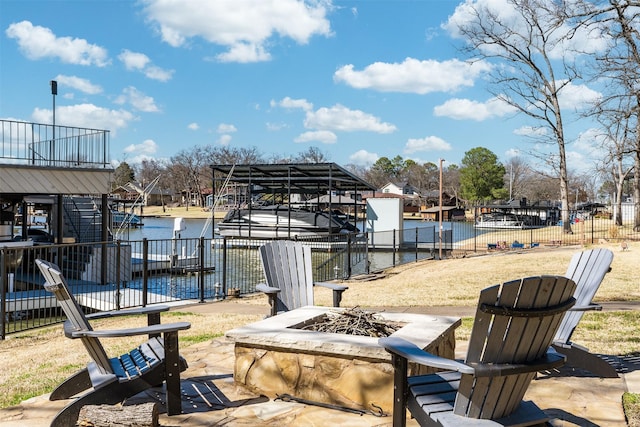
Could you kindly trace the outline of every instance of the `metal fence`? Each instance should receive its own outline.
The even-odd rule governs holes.
[[[46,259],[59,265],[79,303],[88,311],[102,311],[188,300],[201,301],[222,299],[231,294],[246,294],[255,292],[255,286],[264,280],[257,249],[265,240],[226,238],[205,238],[127,241],[74,244],[12,247],[0,245],[0,339],[10,333],[60,322],[62,316],[53,297],[42,288],[43,280],[34,262],[38,258]],[[462,226],[439,230],[437,223],[420,224],[420,227],[372,233],[349,234],[320,239],[302,240],[312,247],[315,280],[322,281],[345,279],[382,270],[394,266],[426,259],[436,259],[466,252],[487,252],[505,250],[529,250],[538,246],[550,246],[597,243],[601,239],[613,240],[629,238],[629,225],[622,231],[609,221],[594,219],[574,224],[574,234],[563,234],[560,226],[526,230],[495,230],[490,232]]]
[[[93,167],[104,168],[111,167],[109,160],[109,131],[105,130],[43,124],[5,120],[0,120],[0,159],[13,163],[26,165],[71,168],[80,168]]]

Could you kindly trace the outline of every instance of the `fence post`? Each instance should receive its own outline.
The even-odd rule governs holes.
[[[370,270],[369,251],[369,232],[365,231],[364,235],[366,244],[365,245],[365,272],[366,274],[370,274]]]
[[[116,285],[116,310],[120,310],[120,305],[121,301],[120,294],[121,282],[120,284],[121,272],[121,243],[118,239],[116,242],[116,279],[115,277]]]
[[[0,322],[1,326],[0,335],[0,339],[4,341],[6,334],[6,326],[7,321],[6,312],[6,285],[7,287],[6,278],[6,265],[5,261],[6,253],[6,249],[0,249],[0,301],[1,305],[0,310]]]
[[[204,245],[205,241],[204,237],[200,237],[199,242],[199,274],[200,302],[203,303],[205,302],[205,287],[204,280],[205,276],[204,271],[204,264],[205,256]]]
[[[148,294],[147,296],[148,288],[148,255],[149,243],[147,238],[143,238],[143,279],[143,284],[142,289],[143,293],[142,297],[143,299],[142,304],[143,308],[147,306]]]
[[[227,236],[224,236],[223,241],[223,245],[222,249],[223,251],[222,264],[223,268],[222,281],[222,299],[226,299],[227,291]]]
[[[395,267],[396,265],[396,231],[397,230],[393,229],[392,248],[392,266]]]
[[[351,277],[352,273],[352,264],[351,260],[352,256],[352,233],[349,233],[347,237],[347,267],[346,271],[347,275],[347,279]]]
[[[415,262],[419,261],[418,260],[418,235],[419,235],[418,231],[418,227],[416,227],[415,230]]]

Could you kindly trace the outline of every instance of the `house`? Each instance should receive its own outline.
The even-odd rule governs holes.
[[[404,196],[411,198],[418,198],[419,194],[416,189],[411,184],[405,183],[398,184],[391,182],[389,182],[378,191],[384,194],[394,194]]]
[[[144,206],[159,206],[164,204],[171,203],[173,199],[171,191],[157,188],[157,186],[151,186],[144,188],[138,183],[130,182],[125,185],[118,187],[111,192],[112,200],[126,202],[136,202]]]

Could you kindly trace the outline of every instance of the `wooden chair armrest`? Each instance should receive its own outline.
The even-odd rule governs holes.
[[[164,312],[169,311],[170,307],[165,305],[151,305],[153,306],[140,307],[120,310],[116,310],[103,312],[99,312],[86,315],[85,317],[90,320],[115,317],[122,316],[147,314],[152,314]]]
[[[333,283],[327,282],[314,282],[313,285],[316,286],[324,287],[336,291],[344,291],[348,289],[348,286],[341,285]]]
[[[316,282],[312,285],[332,289],[333,291],[333,307],[339,307],[342,299],[342,293],[349,288],[348,286],[340,285],[334,283],[324,282]]]
[[[414,344],[402,338],[396,337],[387,337],[378,339],[378,342],[386,351],[412,362],[431,367],[456,371],[466,374],[473,374],[476,369],[463,363],[433,355],[421,349]]]
[[[601,305],[593,303],[588,304],[590,305],[584,306],[573,306],[573,307],[568,310],[570,311],[602,311],[603,307]]]
[[[265,293],[269,295],[274,295],[282,291],[281,290],[281,289],[275,287],[271,287],[266,284],[262,283],[256,285],[256,290]]]
[[[166,333],[189,329],[192,325],[188,322],[178,322],[166,324],[151,325],[145,327],[110,330],[77,331],[73,330],[68,320],[64,325],[65,335],[71,338],[92,337],[100,337],[104,338],[109,337],[123,337],[141,335]]]
[[[161,324],[160,313],[169,311],[170,307],[165,305],[151,305],[153,306],[140,307],[121,310],[115,310],[90,314],[85,316],[89,320],[93,320],[133,315],[140,315],[147,314],[147,324],[152,325]],[[151,338],[160,335],[156,333],[149,336]]]
[[[278,294],[282,291],[280,288],[271,287],[264,283],[256,284],[256,290],[264,293],[267,295],[270,306],[270,316],[274,316],[277,315],[277,303],[276,299]]]
[[[551,350],[542,357],[527,364],[470,364],[475,370],[475,377],[494,377],[542,371],[552,369],[563,365],[567,357],[552,350]]]

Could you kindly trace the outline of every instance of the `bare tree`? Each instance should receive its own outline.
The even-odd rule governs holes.
[[[630,168],[626,164],[626,158],[631,157],[634,171],[640,171],[640,87],[638,83],[640,63],[640,0],[605,0],[597,1],[577,0],[573,14],[582,19],[582,24],[601,33],[609,43],[608,48],[598,58],[595,78],[601,80],[605,78],[607,83],[605,95],[593,112],[606,129],[610,156],[603,161],[608,166],[616,187],[617,214],[615,220],[616,224],[622,225],[621,208],[623,185],[630,172]],[[634,173],[634,231],[640,231],[640,173]]]
[[[521,157],[516,156],[511,158],[504,164],[507,175],[504,180],[508,185],[510,201],[525,198],[530,199],[531,188],[535,185],[535,180],[533,172],[530,165]]]
[[[209,168],[212,155],[210,147],[195,146],[189,149],[182,150],[171,158],[172,169],[173,175],[177,182],[181,182],[185,186],[180,190],[186,192],[187,196],[187,209],[195,195],[198,206],[204,206],[204,201],[203,190],[205,186],[208,186],[211,173]]]
[[[164,196],[165,191],[171,188],[171,179],[168,174],[166,162],[155,159],[143,159],[140,164],[137,171],[137,179],[143,186],[143,188],[150,183],[157,179],[157,187],[160,192],[160,201],[164,210],[166,201]]]
[[[508,0],[509,11],[491,9],[490,3],[465,2],[466,18],[452,22],[467,43],[465,51],[475,55],[477,59],[501,61],[490,70],[492,85],[490,90],[496,97],[532,119],[542,128],[548,130],[548,137],[537,141],[555,144],[557,150],[555,155],[546,157],[554,168],[559,179],[563,232],[570,233],[567,167],[563,113],[558,99],[562,90],[580,77],[572,61],[573,55],[559,55],[572,35],[571,28],[568,24],[563,2],[548,0]]]
[[[329,156],[321,151],[318,147],[309,147],[307,150],[300,153],[294,158],[294,162],[299,163],[325,163],[329,161]]]

